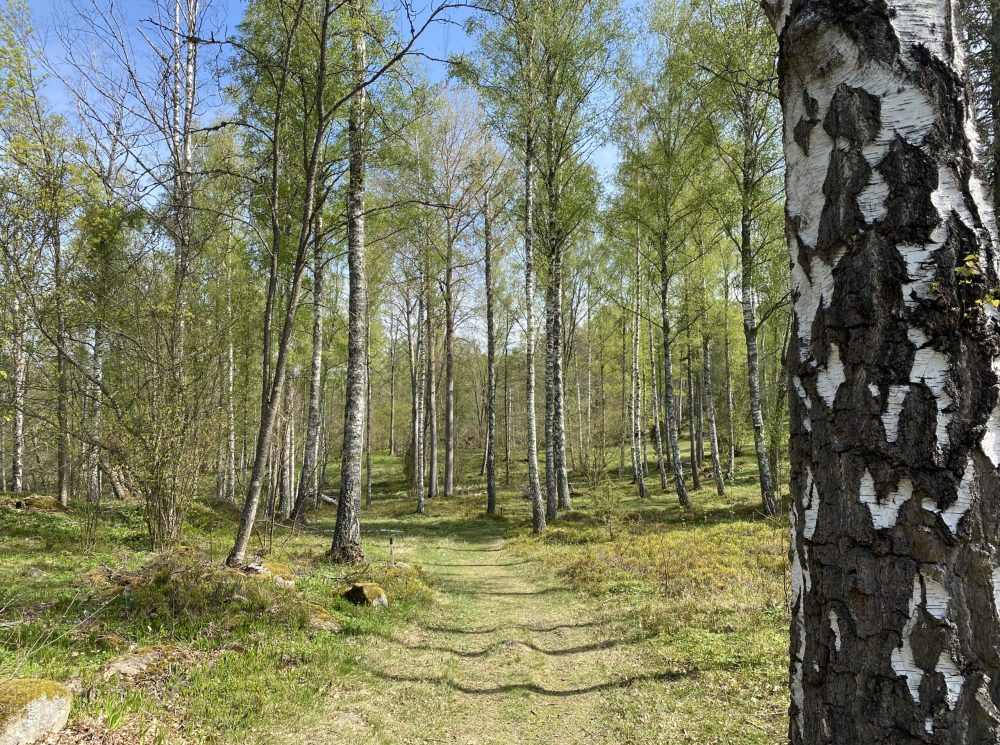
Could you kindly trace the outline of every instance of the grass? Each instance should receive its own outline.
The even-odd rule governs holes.
[[[336,597],[347,571],[324,563],[334,512],[328,508],[313,516],[305,532],[278,528],[269,560],[289,565],[297,580],[294,590],[220,568],[234,534],[234,513],[197,504],[187,518],[183,550],[165,558],[145,552],[143,520],[136,506],[112,502],[103,509],[98,543],[89,553],[81,550],[76,512],[22,512],[0,505],[0,541],[5,559],[1,566],[0,676],[44,677],[70,683],[77,691],[75,722],[95,721],[138,742],[302,742],[313,736],[373,743],[559,741],[761,744],[779,742],[787,726],[786,522],[759,516],[752,464],[744,460],[726,497],[716,497],[708,477],[687,511],[668,493],[640,501],[626,481],[613,480],[574,496],[574,505],[541,536],[532,536],[520,462],[501,494],[502,515],[487,518],[479,452],[460,452],[458,495],[428,501],[428,514],[419,517],[400,479],[402,461],[382,455],[376,457],[374,504],[363,512],[367,559],[357,577],[383,584],[391,601],[388,612],[355,607]],[[138,681],[104,680],[105,667],[123,654],[156,649],[162,662]],[[344,624],[340,635],[310,629],[307,621],[313,603]],[[110,575],[136,578],[128,594],[101,580]],[[390,535],[407,569],[389,569],[387,561]]]

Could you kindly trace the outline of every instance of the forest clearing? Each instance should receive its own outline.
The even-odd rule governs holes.
[[[1000,745],[1000,8],[990,0],[0,0],[0,745],[360,742]]]
[[[502,515],[483,518],[483,482],[470,473],[477,454],[462,452],[463,485],[456,497],[432,499],[424,516],[414,514],[394,461],[379,457],[374,480],[383,498],[364,513],[369,563],[357,575],[383,584],[389,596],[389,609],[357,608],[337,598],[344,576],[322,559],[333,510],[323,510],[304,532],[278,528],[272,559],[292,569],[295,589],[267,587],[268,578],[239,578],[252,587],[216,586],[207,578],[181,587],[165,581],[124,595],[114,577],[142,570],[159,556],[143,549],[136,504],[109,506],[108,524],[114,526],[91,552],[80,552],[72,513],[39,511],[17,516],[5,505],[0,537],[11,550],[0,572],[6,595],[4,645],[21,651],[5,663],[21,675],[69,681],[79,698],[73,721],[56,743],[95,733],[93,742],[299,742],[321,737],[375,743],[498,743],[510,741],[736,743],[773,743],[786,730],[787,525],[755,512],[752,485],[744,474],[732,500],[722,503],[704,488],[697,508],[682,510],[660,494],[644,503],[631,496],[607,502],[582,494],[573,515],[551,531],[542,546],[524,539],[531,507],[510,490],[501,490]],[[169,571],[207,573],[218,564],[234,515],[203,510],[191,515],[186,541]],[[337,634],[310,628],[288,596],[323,605],[343,628]],[[394,537],[397,571],[388,566],[389,535]],[[136,670],[120,663],[140,657]]]

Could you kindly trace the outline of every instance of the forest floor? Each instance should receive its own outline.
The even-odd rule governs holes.
[[[751,464],[742,462],[736,486],[718,498],[708,484],[693,494],[694,508],[681,511],[670,492],[639,501],[626,480],[575,495],[575,504],[540,537],[530,535],[528,503],[512,488],[501,491],[502,515],[485,517],[482,479],[473,476],[479,454],[463,453],[459,494],[428,501],[428,514],[419,517],[398,479],[399,460],[378,458],[374,504],[363,515],[368,563],[351,576],[323,561],[334,511],[315,513],[306,532],[276,527],[269,559],[286,563],[297,579],[294,591],[232,576],[217,568],[232,536],[232,514],[197,505],[189,517],[183,551],[168,560],[143,550],[138,508],[113,503],[102,517],[98,544],[86,552],[79,547],[79,514],[19,512],[0,505],[0,622],[0,675],[40,675],[68,682],[79,692],[66,742],[146,743],[195,742],[222,743],[344,741],[364,743],[696,743],[700,745],[768,745],[782,741],[787,724],[786,522],[760,516]],[[337,598],[337,589],[354,577],[379,581],[389,593],[389,610],[357,608]],[[312,603],[321,605],[344,627],[341,633],[318,632],[305,621]],[[108,675],[121,661],[147,654],[159,662],[136,676]],[[121,595],[94,573],[134,583]],[[390,535],[402,568],[387,564]]]

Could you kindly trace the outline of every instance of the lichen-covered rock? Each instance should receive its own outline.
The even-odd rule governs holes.
[[[270,577],[279,586],[289,588],[294,588],[295,584],[294,573],[290,567],[281,563],[269,560],[262,560],[250,564],[242,568],[243,573],[253,576],[264,577]]]
[[[380,608],[388,608],[388,600],[385,592],[378,584],[372,583],[354,583],[342,592],[341,597],[356,605],[365,605]]]
[[[342,625],[323,607],[317,604],[311,604],[308,625],[311,630],[325,631],[333,633],[339,633],[342,629]]]
[[[59,732],[66,724],[70,713],[72,694],[64,685],[53,681],[38,679],[14,679],[0,684],[0,745],[28,745],[51,733]]]
[[[101,668],[100,674],[103,681],[115,678],[124,683],[142,682],[168,674],[171,666],[181,663],[191,663],[195,658],[195,652],[177,647],[156,646],[152,647],[142,647],[112,660]]]

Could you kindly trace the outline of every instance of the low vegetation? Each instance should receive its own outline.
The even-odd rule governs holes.
[[[427,515],[417,516],[408,493],[390,478],[401,472],[397,459],[376,459],[376,501],[365,513],[367,564],[347,570],[324,560],[335,510],[327,506],[296,531],[278,525],[261,575],[223,567],[224,549],[236,516],[218,507],[197,506],[188,516],[184,544],[168,554],[145,551],[141,506],[119,501],[102,506],[98,539],[92,551],[81,550],[78,512],[0,506],[0,540],[9,559],[0,568],[4,599],[0,676],[44,677],[64,682],[77,693],[69,734],[98,731],[123,742],[253,742],[298,729],[289,724],[324,715],[332,690],[352,692],[371,706],[353,705],[376,743],[408,741],[379,703],[396,699],[400,682],[373,675],[373,668],[420,669],[460,687],[449,694],[431,684],[419,694],[430,699],[465,696],[470,669],[449,667],[449,656],[441,651],[411,661],[399,642],[442,626],[487,631],[497,623],[501,597],[547,588],[523,608],[533,614],[582,613],[592,617],[594,628],[581,630],[585,644],[571,644],[565,660],[582,679],[617,681],[604,694],[609,702],[593,733],[598,742],[770,743],[785,729],[786,627],[786,525],[756,513],[757,491],[744,475],[724,500],[698,491],[691,510],[681,510],[669,494],[638,501],[624,481],[575,494],[575,506],[540,537],[530,536],[530,505],[513,483],[501,493],[502,515],[486,517],[481,483],[472,474],[478,453],[463,454],[459,496],[429,500]],[[533,653],[501,666],[504,685],[524,674],[537,688],[562,685]],[[386,590],[388,610],[356,606],[339,595],[353,581],[374,581]],[[499,630],[489,650],[551,649],[552,639],[509,629]],[[497,732],[516,732],[538,709],[503,710]],[[632,640],[628,649],[594,655],[604,636]],[[564,727],[582,717],[582,704],[564,698]],[[496,594],[476,591],[499,578],[513,585]],[[441,639],[483,643],[487,638],[450,632]],[[460,584],[448,579],[456,564],[469,567]],[[456,716],[441,724],[444,732],[465,726]],[[394,541],[395,566],[388,565],[389,537]]]

